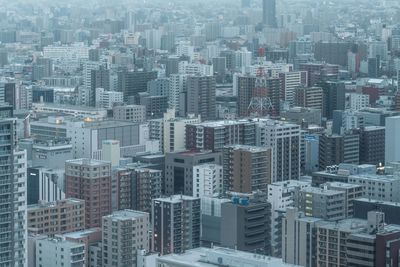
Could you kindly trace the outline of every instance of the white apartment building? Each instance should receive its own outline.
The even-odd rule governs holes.
[[[354,111],[362,110],[363,109],[369,107],[369,95],[363,94],[362,94],[353,93],[349,94],[349,109],[350,109]]]
[[[55,267],[85,267],[85,245],[66,240],[60,237],[55,238],[48,238],[40,239],[36,241],[36,266],[39,267],[41,266],[44,267],[50,266]]]
[[[200,165],[193,166],[193,197],[217,197],[222,195],[223,191],[223,168],[221,165],[213,164],[202,164]]]
[[[163,125],[163,133],[164,153],[172,152],[186,149],[185,148],[186,134],[186,124],[200,123],[201,120],[200,116],[189,115],[188,118],[181,118],[175,117],[175,110],[169,110],[164,114]]]

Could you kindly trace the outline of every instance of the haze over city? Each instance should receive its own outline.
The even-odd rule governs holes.
[[[398,267],[400,261],[400,0],[204,0],[200,1],[176,0],[0,0],[0,266],[31,267],[305,267]]]

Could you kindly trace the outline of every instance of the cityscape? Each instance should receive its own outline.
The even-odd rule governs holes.
[[[400,267],[400,0],[199,0],[0,0],[0,267],[363,267]]]

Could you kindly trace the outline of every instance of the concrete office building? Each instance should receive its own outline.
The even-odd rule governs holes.
[[[48,117],[47,120],[43,120],[31,122],[31,133],[39,139],[71,139],[73,158],[94,158],[101,159],[102,147],[103,140],[116,140],[120,141],[121,155],[132,156],[139,152],[143,152],[152,148],[146,144],[146,125],[140,125],[132,122],[111,120],[93,121],[86,121],[78,119],[67,119],[63,117]]]
[[[255,123],[247,120],[240,120],[236,121],[232,120],[226,120],[222,121],[204,122],[186,124],[186,149],[191,150],[204,150],[221,151],[225,146],[234,145],[255,145]]]
[[[392,202],[372,199],[363,197],[365,198],[359,198],[354,201],[354,218],[362,219],[366,220],[368,217],[368,213],[372,211],[379,211],[385,214],[385,222],[388,224],[393,224],[400,225],[400,207],[397,202]]]
[[[332,119],[333,117],[333,111],[336,110],[345,110],[345,87],[344,83],[340,82],[333,82],[329,81],[328,82],[324,82],[321,86],[323,90],[323,116],[327,118],[328,119]]]
[[[193,196],[201,198],[206,197],[217,197],[223,195],[223,168],[221,165],[213,164],[200,164],[202,165],[197,165],[193,167]]]
[[[395,117],[390,117],[386,118],[385,142],[385,162],[387,163],[391,162],[400,161],[400,141],[398,137],[400,132],[400,116],[393,116]]]
[[[142,93],[138,93],[139,104],[146,107],[146,116],[149,120],[150,119],[162,118],[164,113],[166,112],[169,106],[168,103],[168,97],[166,96],[158,96],[160,95],[155,96],[151,95],[147,92],[140,92]]]
[[[315,253],[316,255],[316,244],[315,235],[317,223],[323,220],[319,218],[305,216],[303,212],[299,212],[297,208],[292,207],[287,209],[286,213],[282,221],[282,261],[288,264],[296,264],[301,266],[310,267],[316,266]]]
[[[121,210],[112,213],[112,214],[103,217],[102,230],[102,250],[103,254],[102,261],[103,262],[102,266],[106,267],[111,266],[130,266],[137,267],[137,254],[138,250],[144,250],[149,251],[149,241],[150,219],[148,213],[130,210]]]
[[[321,87],[298,87],[295,91],[294,101],[294,105],[302,107],[318,109],[322,111],[323,107],[323,91]]]
[[[365,174],[376,174],[378,168],[374,165],[359,165],[342,163],[338,165],[329,166],[323,171],[319,171],[312,173],[312,186],[318,187],[325,183],[330,182],[339,182],[348,183],[348,178],[350,175]]]
[[[30,233],[42,235],[43,234],[52,236],[56,234],[63,234],[69,232],[79,231],[85,229],[85,200],[69,198],[68,199],[45,203],[29,205],[27,209],[27,226]]]
[[[215,105],[216,97],[216,81],[214,76],[189,76],[187,80],[187,112],[193,114],[201,116],[202,120],[214,120],[216,117],[216,103]]]
[[[321,114],[321,110],[317,109],[309,108],[295,107],[293,107],[281,113],[281,118],[294,123],[301,125],[306,123],[316,125],[321,125],[322,116]]]
[[[120,104],[123,103],[123,96],[122,92],[112,91],[107,91],[106,92],[104,88],[96,88],[95,97],[95,107],[100,108],[108,109],[112,109],[114,105]]]
[[[314,86],[323,81],[336,81],[338,78],[339,70],[339,66],[337,65],[322,63],[315,63],[312,62],[308,63],[300,63],[299,68],[300,71],[307,71],[307,76],[308,80],[307,85],[310,86]]]
[[[58,114],[62,116],[72,116],[76,118],[80,118],[103,119],[107,117],[107,110],[105,109],[97,108],[93,107],[83,106],[70,105],[68,101],[73,101],[67,97],[67,104],[40,103],[32,103],[32,109],[39,114],[44,113],[48,116],[50,112],[49,121],[54,118],[53,114]],[[36,123],[36,121],[31,121],[32,124]],[[56,117],[59,118],[61,117]]]
[[[166,60],[166,76],[169,77],[173,74],[178,74],[179,69],[178,64],[179,66],[179,57],[177,56],[171,55],[173,56],[169,56]]]
[[[165,160],[165,192],[167,195],[180,194],[191,196],[193,195],[193,167],[197,165],[206,163],[219,164],[219,166],[222,162],[222,157],[221,153],[217,152],[205,151],[201,152],[183,151],[184,152],[166,153]]]
[[[268,201],[271,205],[271,254],[275,257],[282,257],[282,223],[283,215],[288,207],[293,207],[297,205],[299,192],[301,189],[312,186],[309,182],[306,182],[294,180],[287,180],[289,181],[276,182],[268,185]]]
[[[85,248],[84,244],[78,244],[74,242],[66,240],[60,237],[50,238],[40,239],[36,241],[36,266],[40,267],[41,266],[68,267],[85,267]]]
[[[398,248],[400,244],[400,227],[397,225],[385,225],[385,214],[381,212],[371,211],[367,215],[368,227],[363,233],[357,233],[349,235],[346,243],[347,249],[347,265],[350,266],[387,266],[395,266],[399,264],[399,255]]]
[[[308,187],[302,189],[299,193],[298,203],[298,207],[300,211],[304,212],[306,216],[321,218],[327,220],[338,220],[346,218],[347,214],[346,205],[346,199],[345,192],[338,191],[312,187]]]
[[[250,199],[246,197],[234,196],[232,202],[223,203],[221,207],[221,223],[224,227],[221,228],[221,245],[225,247],[237,249],[237,250],[251,252],[260,254],[269,255],[270,251],[270,223],[271,207],[269,203],[257,198]]]
[[[300,175],[300,126],[295,124],[287,123],[280,121],[265,119],[258,119],[256,125],[256,145],[259,146],[272,147],[272,160],[273,164],[272,171],[272,182],[290,180],[297,180]]]
[[[385,163],[385,127],[379,126],[368,126],[360,128],[360,164],[367,164],[378,165],[381,163]]]
[[[201,246],[210,247],[213,245],[221,245],[221,231],[222,227],[224,227],[221,223],[222,218],[221,217],[221,208],[222,204],[228,202],[232,201],[230,199],[222,198],[206,197],[202,197],[201,200]]]
[[[223,157],[224,193],[230,191],[242,193],[251,193],[258,190],[264,191],[267,190],[267,185],[272,182],[272,170],[273,166],[272,157],[272,149],[265,147],[247,146],[237,145],[235,146],[228,146],[223,149]]]
[[[352,43],[348,42],[318,42],[314,44],[314,56],[316,61],[329,63],[330,64],[336,64],[342,66],[347,66],[348,62],[348,51],[351,49]]]
[[[147,91],[147,84],[148,82],[157,78],[157,71],[137,71],[133,72],[125,70],[118,72],[118,91],[123,93],[125,101],[129,101],[130,98],[137,98],[138,93]]]
[[[348,183],[357,185],[362,186],[363,197],[367,197],[373,199],[385,201],[400,202],[400,177],[397,175],[387,175],[365,174],[360,174],[358,175],[350,175],[348,178]]]
[[[32,166],[44,166],[50,169],[57,169],[64,168],[65,161],[72,158],[72,145],[68,139],[63,140],[35,140],[32,149]]]
[[[146,107],[142,105],[125,105],[123,106],[114,106],[113,109],[113,117],[115,120],[119,120],[128,121],[136,123],[141,123],[145,121],[146,119]]]
[[[263,0],[263,21],[262,21],[265,26],[268,27],[274,28],[277,27],[276,14],[276,1],[274,0]]]
[[[59,200],[65,199],[64,177],[65,169],[50,169],[39,167],[33,167],[27,169],[27,186],[29,189],[27,192],[27,205],[36,204],[42,202],[53,202]]]
[[[157,198],[152,201],[152,228],[153,232],[152,239],[152,251],[164,255],[174,253],[181,253],[189,249],[195,248],[200,246],[200,199],[192,197],[180,195],[175,195],[165,198]]]
[[[319,168],[323,170],[328,166],[337,165],[341,163],[359,164],[359,151],[360,145],[359,138],[359,134],[355,133],[347,133],[343,135],[328,135],[324,134],[320,136],[319,141]]]
[[[65,165],[65,192],[67,198],[75,198],[85,200],[85,227],[88,228],[101,226],[101,217],[111,213],[111,164],[108,162],[89,159],[68,160]]]
[[[150,95],[155,96],[168,96],[169,94],[169,79],[167,78],[157,78],[157,79],[149,81],[147,85],[147,91]]]

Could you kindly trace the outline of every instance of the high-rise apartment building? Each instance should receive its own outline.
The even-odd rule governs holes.
[[[214,76],[189,76],[187,80],[187,112],[190,113],[201,116],[202,120],[212,120],[216,118],[216,103],[215,105],[216,97],[216,81]]]
[[[157,198],[152,201],[152,251],[157,252],[163,255],[174,253],[181,253],[186,250],[200,246],[200,200],[201,199],[182,195],[175,195],[165,198]]]
[[[273,166],[272,157],[272,149],[267,147],[245,146],[238,145],[234,146],[228,146],[223,149],[223,164],[224,186],[224,193],[230,191],[242,193],[251,193],[258,190],[265,191],[267,190],[267,185],[272,182],[272,170]]]
[[[188,115],[188,117],[180,118],[175,116],[175,110],[173,109],[167,111],[164,115],[163,119],[157,128],[153,127],[152,130],[158,130],[160,138],[159,140],[163,145],[163,152],[166,153],[171,152],[180,151],[185,149],[186,139],[186,124],[200,123],[201,119],[201,116]],[[151,124],[155,126],[155,123]]]
[[[131,172],[131,187],[125,188],[125,189],[130,191],[131,195],[131,209],[146,212],[151,212],[151,203],[152,199],[161,197],[162,187],[162,181],[163,177],[162,172],[163,171],[149,168],[140,167],[138,168],[128,168]]]
[[[138,266],[137,259],[137,254],[138,250],[144,250],[149,251],[149,239],[150,221],[149,213],[130,210],[120,210],[103,217],[102,230],[102,266],[106,267],[113,266],[130,266],[134,267]]]
[[[244,117],[249,115],[248,110],[255,87],[256,78],[255,76],[245,75],[240,75],[236,77],[237,97],[238,95],[237,106],[237,113],[239,117]]]
[[[400,129],[400,116],[393,116],[395,117],[390,117],[386,118],[385,142],[385,162],[387,163],[391,162],[400,161],[400,141],[399,137]]]
[[[0,178],[0,191],[2,191],[0,209],[0,216],[2,219],[0,226],[0,231],[3,238],[0,239],[0,262],[5,266],[24,266],[27,262],[27,257],[26,253],[27,247],[26,209],[27,201],[27,156],[25,151],[18,151],[16,144],[16,122],[13,118],[12,107],[4,104],[0,108]]]
[[[260,119],[256,124],[256,145],[259,146],[272,147],[272,160],[273,164],[272,169],[272,175],[273,179],[272,182],[290,180],[298,180],[300,173],[300,126],[296,124],[286,123],[285,122],[267,119]]]
[[[202,198],[203,197],[220,197],[223,193],[223,168],[221,165],[213,164],[201,164],[193,167],[193,196]]]
[[[75,160],[67,160],[65,166],[65,190],[67,198],[75,198],[85,200],[85,211],[86,215],[85,220],[85,227],[88,228],[101,226],[101,217],[111,213],[111,165],[109,162],[90,159],[77,159]]]

